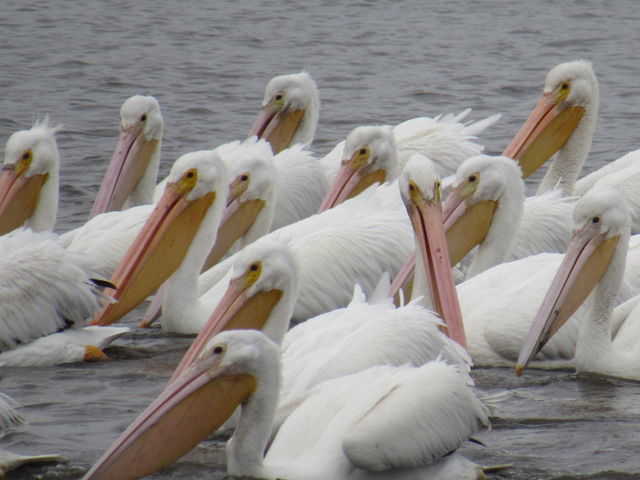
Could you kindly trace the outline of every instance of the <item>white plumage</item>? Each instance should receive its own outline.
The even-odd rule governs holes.
[[[501,118],[499,113],[475,122],[462,122],[471,110],[468,109],[457,115],[449,114],[433,117],[419,117],[402,122],[393,128],[393,134],[398,153],[398,169],[396,175],[400,172],[413,153],[421,153],[436,163],[440,176],[447,176],[455,172],[460,163],[471,156],[478,155],[485,147],[473,141],[477,135]],[[328,170],[328,177],[333,179],[340,167],[342,159],[349,156],[353,152],[345,150],[346,140],[339,143],[321,160]]]
[[[36,233],[28,229],[18,229],[0,238],[0,350],[0,365],[15,366],[48,365],[78,361],[104,355],[98,350],[129,329],[110,329],[80,328],[97,309],[102,296],[92,281],[93,271],[90,260],[81,254],[64,250],[55,235],[47,232]],[[86,351],[89,346],[95,350]]]
[[[78,228],[67,232],[60,235],[60,239],[65,248],[71,251],[83,253],[93,260],[97,272],[105,278],[111,278],[118,264],[146,221],[155,206],[151,204],[132,207],[122,211],[112,211],[97,215]]]
[[[590,189],[588,186],[593,177],[589,176],[584,178],[585,182],[578,181],[574,190],[574,194],[583,196],[586,192],[613,187],[624,194],[629,210],[631,225],[631,231],[634,235],[640,233],[640,150],[636,150],[601,168],[604,169],[609,168],[605,171],[601,172],[598,170],[591,175],[600,176]]]
[[[444,325],[438,316],[414,302],[396,309],[388,295],[389,286],[388,275],[385,275],[372,295],[367,300],[357,284],[352,299],[348,306],[319,315],[296,326],[287,332],[282,343],[282,384],[280,395],[278,418],[282,418],[288,414],[292,405],[297,405],[300,395],[323,381],[359,372],[373,366],[382,365],[400,366],[405,365],[419,366],[439,358],[464,369],[470,366],[470,358],[465,350],[449,339],[439,329]]]
[[[532,256],[508,263],[499,264],[480,273],[457,286],[457,290],[470,354],[475,365],[486,366],[513,366],[525,336],[554,273],[563,255],[550,253]],[[544,348],[535,366],[547,368],[567,367],[572,359],[578,332],[577,316],[559,331]],[[634,268],[628,268],[629,275],[620,292],[619,300],[630,298],[640,287]],[[429,295],[425,273],[426,266],[420,269],[416,267],[416,278],[414,284],[414,295]],[[634,265],[640,260],[636,249],[631,249],[628,263]],[[418,176],[411,176],[422,191],[428,191],[427,186],[418,183]]]
[[[320,102],[318,89],[309,72],[300,72],[302,73],[281,75],[271,78],[265,89],[261,110],[248,136],[256,135],[260,138],[266,138],[272,145],[272,149],[276,155],[283,150],[300,143],[306,148],[310,146],[314,138],[319,116]],[[287,130],[284,138],[270,138],[281,125]],[[300,112],[300,117],[287,126],[287,117]]]
[[[45,232],[36,233],[28,229],[19,229],[0,238],[0,349],[7,350],[73,325],[80,326],[98,307],[98,294],[90,279],[92,274],[88,259],[81,255],[64,250],[53,234]]]
[[[23,225],[36,231],[49,231],[53,229],[56,220],[58,204],[58,188],[60,159],[56,141],[55,134],[61,130],[62,126],[53,127],[46,116],[43,121],[37,121],[31,129],[18,131],[12,134],[7,141],[5,147],[4,167],[0,183],[0,234],[4,234],[11,230]],[[22,199],[24,197],[11,195],[11,190],[17,194],[17,189],[30,188],[29,196],[33,196],[37,199],[31,207],[23,205],[9,205],[13,198]],[[21,214],[13,216],[14,220],[10,225],[5,226],[6,220],[3,218],[10,214],[12,209],[15,212],[22,210]],[[16,179],[10,183],[5,183],[12,175]],[[39,185],[36,187],[28,187],[29,184]]]
[[[632,221],[631,225],[632,233],[640,233],[640,172],[637,161],[640,151],[631,152],[578,180],[579,176],[589,152],[595,130],[599,99],[598,83],[590,63],[585,61],[575,61],[557,65],[549,72],[545,81],[544,93],[550,95],[560,91],[564,92],[561,102],[564,108],[578,107],[583,109],[584,113],[567,142],[558,152],[541,183],[538,192],[542,192],[559,187],[568,195],[584,196],[591,189],[614,186],[624,193],[628,203]]]
[[[72,328],[37,339],[25,345],[19,345],[15,349],[6,351],[0,353],[0,367],[26,367],[45,366],[86,361],[93,361],[106,360],[107,358],[101,350],[120,336],[130,331],[128,327],[109,327],[89,326],[82,328]]]
[[[379,366],[324,382],[311,389],[282,424],[272,440],[272,423],[278,398],[280,353],[277,345],[260,332],[249,330],[235,330],[221,333],[209,341],[192,366],[173,382],[129,428],[91,469],[84,480],[95,480],[110,475],[114,478],[131,468],[131,454],[136,458],[136,475],[145,475],[174,460],[187,450],[184,445],[166,443],[167,428],[174,431],[182,444],[193,445],[208,433],[198,422],[185,422],[183,398],[192,398],[188,414],[202,415],[203,410],[213,408],[207,400],[212,394],[220,398],[226,412],[242,401],[242,408],[237,427],[227,446],[227,470],[230,475],[258,478],[325,479],[362,479],[370,477],[396,479],[425,478],[437,480],[475,480],[483,474],[478,466],[453,452],[477,431],[489,427],[489,410],[473,393],[467,371],[436,360],[418,368],[406,366]],[[212,426],[225,418],[225,414],[212,414],[206,423]],[[140,451],[141,440],[150,448]],[[158,429],[157,419],[166,427]]]
[[[489,228],[477,248],[467,274],[472,276],[507,260],[512,260],[546,252],[564,252],[571,236],[571,219],[575,200],[565,198],[559,189],[531,197],[524,197],[524,184],[520,169],[514,161],[508,158],[480,155],[466,160],[459,167],[452,185],[454,192],[445,203],[445,212],[450,203],[457,201],[457,197],[463,198],[468,209],[481,202],[492,201],[496,203]]]
[[[555,274],[520,354],[517,371],[524,367],[536,351],[544,332],[549,328],[553,330],[563,323],[572,312],[565,306],[582,300],[578,292],[585,291],[585,298],[591,291],[588,311],[582,315],[574,357],[570,363],[579,371],[594,372],[607,375],[640,380],[640,352],[638,348],[640,311],[637,307],[637,297],[632,301],[630,312],[628,305],[622,305],[619,310],[625,310],[623,325],[612,332],[611,321],[620,298],[619,291],[622,287],[630,228],[630,220],[623,194],[613,188],[590,190],[576,205],[574,220],[574,234],[568,250]],[[604,270],[600,278],[594,269],[585,260],[597,247],[600,258],[607,258],[602,265]],[[587,268],[591,269],[588,276],[578,276],[580,271]],[[579,290],[575,289],[577,284],[586,284]],[[611,252],[611,256],[607,257],[607,251]]]
[[[383,186],[366,192],[336,207],[280,229],[257,240],[254,245],[269,241],[284,242],[290,246],[300,266],[300,289],[293,316],[294,322],[303,321],[318,314],[345,306],[351,301],[354,283],[359,283],[367,295],[373,292],[378,281],[384,272],[395,274],[409,255],[413,244],[411,227],[405,215],[399,215],[403,208],[398,195],[390,195],[385,191],[396,186]],[[232,256],[201,275],[198,285],[198,292],[202,299],[214,307],[226,288],[229,272],[236,256]]]
[[[133,206],[149,204],[152,200],[160,162],[163,125],[163,120],[158,101],[152,96],[133,95],[123,102],[120,111],[120,131],[119,140],[102,182],[91,211],[90,217],[112,210],[125,210]]]
[[[279,152],[273,159],[280,180],[277,191],[277,200],[272,224],[270,231],[274,231],[282,227],[301,220],[310,216],[317,212],[329,188],[329,182],[325,168],[315,156],[301,144],[297,144]]]

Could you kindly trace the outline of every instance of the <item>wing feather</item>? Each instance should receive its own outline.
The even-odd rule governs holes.
[[[483,428],[489,428],[489,410],[473,393],[469,376],[455,367],[442,362],[431,362],[420,368],[399,370],[392,381],[388,378],[387,389],[378,392],[378,398],[368,410],[358,417],[344,436],[342,442],[344,453],[354,466],[368,470],[379,471],[408,468],[414,468],[431,464],[460,447],[469,437]]]
[[[0,351],[15,348],[18,344],[25,343],[73,325],[79,326],[97,309],[99,295],[89,279],[94,275],[88,260],[84,255],[64,250],[54,234],[44,232],[38,233],[25,229],[19,229],[0,238]]]

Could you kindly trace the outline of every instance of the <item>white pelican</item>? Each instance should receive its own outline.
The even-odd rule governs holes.
[[[13,133],[6,142],[3,172],[0,178],[0,236],[23,225],[37,231],[49,231],[53,229],[57,217],[58,197],[59,158],[55,135],[62,127],[53,127],[46,117],[42,122],[38,122],[29,130],[23,130]]]
[[[542,98],[519,133],[503,155],[514,157],[515,150],[519,147],[524,147],[532,151],[527,156],[537,163],[532,157],[537,156],[542,152],[541,159],[549,158],[547,154],[557,149],[557,154],[538,189],[539,193],[560,187],[566,195],[582,196],[591,189],[614,186],[624,193],[630,207],[632,223],[632,233],[640,233],[640,186],[640,169],[636,161],[640,156],[640,151],[631,152],[578,180],[578,178],[590,150],[595,127],[599,101],[598,82],[589,61],[574,61],[557,65],[547,74]],[[530,143],[538,143],[541,147],[529,148]]]
[[[342,165],[320,207],[319,212],[334,207],[345,200],[354,197],[375,183],[381,184],[385,182],[394,180],[399,175],[396,146],[392,128],[387,126],[360,126],[350,132],[345,141]]]
[[[152,201],[160,160],[163,125],[163,120],[158,101],[152,96],[133,95],[123,102],[120,112],[120,133],[119,140],[90,213],[90,218],[108,211],[125,209],[134,206],[148,204]]]
[[[478,431],[489,426],[489,410],[473,393],[469,376],[463,369],[440,362],[431,362],[419,368],[381,366],[321,383],[311,390],[281,425],[275,437],[271,440],[272,424],[278,399],[279,347],[259,331],[241,330],[221,333],[208,343],[195,363],[175,381],[140,415],[85,476],[85,480],[139,478],[169,464],[189,451],[209,433],[217,428],[242,401],[242,408],[237,427],[227,446],[227,470],[230,475],[260,478],[319,479],[404,478],[457,479],[476,479],[482,475],[480,467],[453,452]],[[171,431],[171,441],[167,441],[166,433]]]
[[[153,209],[144,225],[116,268],[111,281],[117,286],[117,290],[106,289],[105,293],[112,296],[116,301],[106,305],[93,317],[92,324],[107,325],[119,319],[156,291],[161,284],[178,269],[185,260],[193,268],[188,256],[200,255],[201,264],[194,267],[198,273],[216,238],[219,220],[227,200],[228,180],[226,169],[217,152],[210,150],[187,153],[180,157],[173,165],[162,197]],[[194,240],[197,245],[201,246],[198,252],[192,253],[194,249],[190,247]]]
[[[478,248],[467,271],[467,279],[506,260],[512,260],[546,252],[561,252],[565,250],[571,236],[571,217],[573,212],[574,202],[560,196],[560,190],[525,198],[521,170],[511,158],[482,155],[467,160],[460,165],[452,185],[452,190],[444,204],[445,228],[451,229],[453,257],[452,262],[457,262],[477,244]]]
[[[550,281],[562,258],[562,254],[540,254],[490,268],[457,286],[468,348],[475,366],[514,366],[520,347],[544,294],[545,287]],[[544,349],[536,366],[546,368],[567,367],[573,354],[578,332],[577,317],[560,330]],[[427,262],[417,262],[413,295],[429,298],[428,279],[432,269]],[[637,291],[638,281],[637,276],[632,271],[621,290],[621,299],[627,299]],[[418,176],[412,178],[425,193],[434,180],[426,184],[417,182]],[[636,248],[628,260],[635,265],[640,259]],[[401,179],[401,186],[406,181]]]
[[[314,137],[318,121],[320,104],[317,86],[311,77],[306,71],[301,73],[276,76],[269,81],[265,89],[262,107],[248,135],[266,139],[271,144],[274,155],[295,144],[302,144],[305,148],[309,147]]]
[[[102,297],[92,279],[91,260],[82,255],[64,250],[54,235],[48,232],[37,233],[27,229],[18,229],[0,237],[0,351],[0,365],[24,366],[35,365],[49,365],[84,360],[97,360],[106,358],[99,348],[128,330],[127,328],[107,329],[80,329],[84,323],[98,308]]]
[[[445,176],[454,173],[460,163],[467,158],[479,154],[484,150],[484,146],[472,141],[477,135],[496,122],[501,115],[497,114],[472,123],[463,121],[470,111],[469,108],[457,115],[448,114],[436,116],[435,118],[419,117],[405,121],[392,128],[393,135],[398,153],[398,167],[396,178],[412,154],[421,153],[435,162],[441,175]],[[358,161],[352,156],[357,152],[357,148],[349,148],[347,139],[339,143],[322,159],[322,163],[327,166],[329,179],[335,179],[342,165],[346,164],[351,161],[362,167],[362,158]],[[367,145],[358,145],[363,148]]]
[[[265,139],[270,143],[275,154],[274,161],[279,176],[282,180],[278,190],[272,230],[298,221],[311,215],[317,211],[329,187],[326,169],[308,149],[313,141],[318,121],[320,103],[318,89],[309,73],[303,73],[276,76],[269,81],[265,90],[262,108],[249,133],[249,137],[254,136]]]
[[[520,374],[534,356],[572,315],[579,306],[591,295],[589,311],[582,320],[572,365],[580,372],[592,372],[612,376],[640,380],[640,350],[637,346],[638,338],[637,325],[640,318],[640,311],[637,307],[632,310],[614,337],[610,325],[623,279],[630,231],[630,220],[624,195],[613,188],[604,188],[589,191],[576,205],[574,220],[574,234],[569,247],[542,303],[521,350],[515,372]],[[627,338],[630,332],[634,333],[633,338]]]
[[[555,153],[556,157],[549,167],[538,189],[539,193],[560,187],[566,196],[571,195],[589,150],[595,129],[598,105],[598,83],[590,63],[586,61],[574,61],[561,64],[555,67],[547,74],[542,95],[538,103],[510,144],[502,155],[519,160],[525,179]]]

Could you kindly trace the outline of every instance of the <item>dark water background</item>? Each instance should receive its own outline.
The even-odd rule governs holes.
[[[123,99],[137,93],[154,95],[159,99],[165,120],[161,174],[182,154],[242,138],[254,121],[267,80],[277,74],[309,70],[320,88],[322,105],[314,150],[322,155],[360,124],[394,124],[411,117],[472,109],[474,120],[502,111],[502,120],[481,137],[489,153],[501,152],[539,98],[546,71],[558,63],[579,58],[591,59],[600,82],[600,114],[592,151],[585,170],[592,170],[639,146],[640,6],[634,1],[419,1],[169,1],[38,1],[4,0],[0,5],[0,141],[46,114],[66,128],[57,136],[62,159],[60,208],[56,230],[63,232],[84,223],[117,139],[118,112]],[[520,380],[508,369],[480,369],[475,372],[480,390],[490,393],[508,391],[493,422],[493,431],[478,436],[487,446],[467,445],[465,454],[483,464],[513,464],[494,477],[508,479],[640,479],[640,386],[631,382],[576,376],[567,372],[534,372]],[[2,446],[19,452],[60,453],[69,460],[63,465],[23,469],[10,478],[77,479],[162,388],[191,339],[150,330],[131,333],[108,350],[111,363],[2,370],[0,388],[19,402],[30,426],[1,439]],[[157,479],[223,478],[224,470],[223,442],[212,438],[171,468],[152,476]],[[122,323],[134,326],[141,315],[138,309]],[[540,176],[530,179],[531,190]]]

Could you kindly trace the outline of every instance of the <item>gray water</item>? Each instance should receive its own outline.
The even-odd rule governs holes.
[[[412,117],[473,109],[474,120],[502,111],[502,120],[481,137],[489,153],[500,153],[538,100],[546,71],[558,63],[579,58],[591,59],[600,82],[599,122],[586,172],[637,148],[640,57],[640,9],[635,1],[418,1],[249,1],[220,2],[152,0],[132,2],[87,0],[82,2],[4,0],[0,5],[0,141],[46,114],[66,128],[57,136],[61,155],[61,193],[57,230],[63,232],[84,223],[117,139],[118,112],[123,99],[137,93],[157,96],[165,121],[161,176],[182,153],[216,146],[243,137],[255,119],[267,80],[277,74],[309,70],[320,88],[322,104],[314,151],[323,155],[353,128],[363,124],[394,124]],[[474,372],[480,389],[486,393],[507,392],[493,420],[493,430],[476,436],[485,446],[469,443],[462,451],[484,465],[512,464],[493,476],[502,479],[597,479],[640,478],[640,388],[636,383],[573,375],[569,372],[534,372],[520,379],[507,369],[479,369]],[[110,363],[2,370],[0,388],[20,403],[30,425],[1,439],[2,447],[21,452],[62,454],[69,460],[61,465],[26,468],[12,474],[12,478],[77,479],[160,391],[191,340],[154,329],[130,333],[107,350]],[[157,479],[223,478],[224,470],[223,439],[210,439],[173,466],[151,477]],[[134,327],[142,314],[138,309],[122,323]],[[539,177],[532,178],[528,188],[533,189]]]

